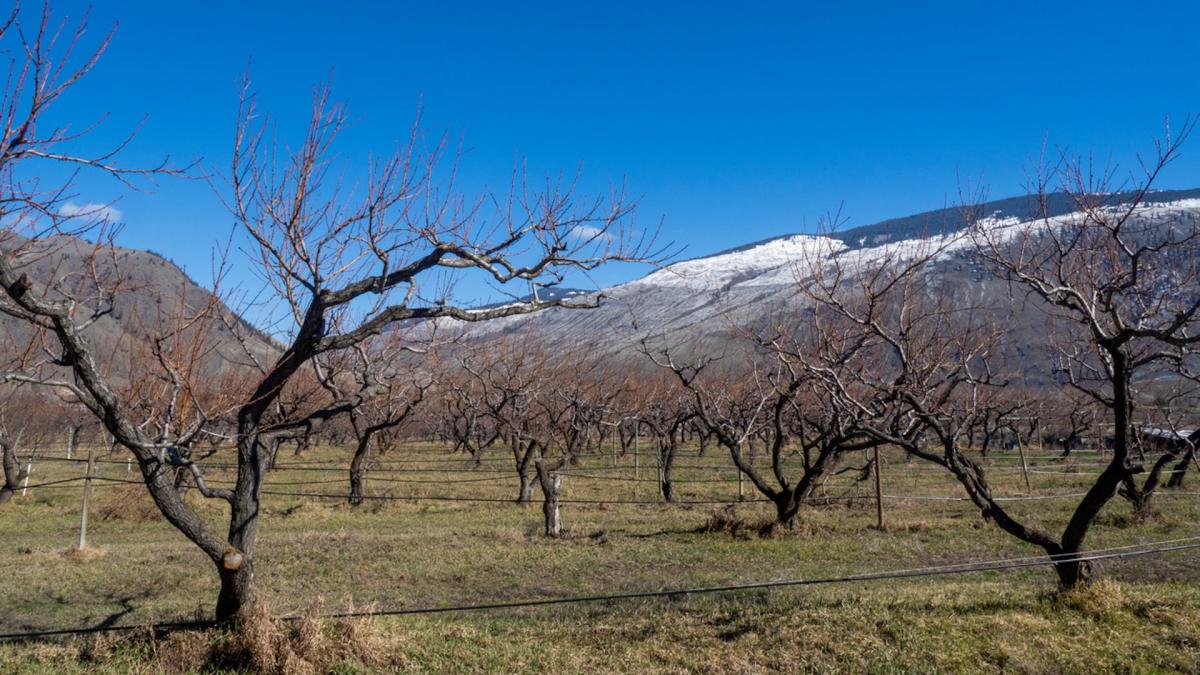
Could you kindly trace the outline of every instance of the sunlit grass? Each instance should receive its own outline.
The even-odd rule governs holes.
[[[279,615],[356,607],[421,607],[820,577],[1038,554],[985,522],[967,502],[886,499],[887,531],[875,529],[874,504],[867,499],[806,510],[799,532],[775,538],[702,531],[721,504],[661,504],[652,456],[640,455],[636,477],[632,457],[589,456],[564,480],[564,499],[597,502],[564,504],[568,538],[557,542],[540,537],[540,510],[504,502],[430,501],[408,498],[440,496],[509,500],[517,493],[511,459],[496,451],[478,468],[423,444],[389,453],[368,480],[369,495],[389,497],[354,508],[341,499],[266,495],[256,567],[260,594]],[[1200,631],[1200,555],[1188,551],[1105,563],[1102,571],[1119,585],[1121,597],[1113,606],[1056,599],[1052,570],[1039,568],[969,575],[600,604],[386,619],[375,624],[387,663],[430,670],[545,669],[677,670],[940,669],[1088,670],[1133,663],[1148,668],[1195,668]],[[35,489],[0,509],[0,632],[172,620],[210,615],[218,584],[210,562],[158,517],[140,485],[97,482],[86,556],[68,553],[77,536],[82,484]],[[1107,507],[1087,543],[1094,548],[1195,536],[1200,504],[1196,496],[1163,494],[1155,518],[1139,524],[1119,498]],[[1015,454],[993,457],[991,481],[1001,495],[1070,494],[1086,488],[1097,457],[1085,453],[1066,463],[1031,449],[1029,492]],[[345,449],[323,448],[284,458],[267,481],[267,491],[345,494]],[[691,448],[678,460],[676,494],[681,501],[737,502],[738,484],[727,457],[713,448],[703,459]],[[940,471],[893,456],[884,467],[885,495],[961,497],[957,484]],[[0,646],[0,671],[33,657],[44,669],[79,668],[80,640],[63,645]],[[1012,511],[1054,531],[1064,526],[1074,499],[1011,502]],[[127,639],[105,648],[102,663],[116,670],[146,663],[145,644]],[[847,471],[829,484],[828,495],[871,497],[874,485]],[[82,474],[79,464],[35,462],[33,484]],[[752,524],[770,520],[770,504],[739,504],[735,517]],[[222,506],[191,495],[216,528],[224,528]],[[119,457],[97,470],[101,477],[134,480]],[[743,487],[747,498],[758,498],[748,481]],[[212,469],[214,482],[232,474]],[[230,462],[225,452],[207,462]]]

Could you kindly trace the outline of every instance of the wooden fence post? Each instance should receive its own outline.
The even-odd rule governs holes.
[[[89,446],[88,457],[85,472],[84,489],[81,510],[79,537],[77,549],[81,551],[87,548],[87,537],[88,515],[90,503],[94,462],[95,448],[94,444]]]
[[[639,446],[640,436],[640,423],[635,426],[634,453],[634,458],[635,480],[637,480],[640,476]]]
[[[1016,440],[1018,448],[1025,485],[1026,485],[1027,493],[1031,492],[1028,470],[1024,448],[1018,431],[1016,434]]]
[[[881,466],[880,447],[875,445],[874,452],[875,496],[877,516],[877,528],[882,531],[884,528],[884,518],[883,499],[881,483]]]
[[[31,454],[26,466],[25,475],[23,480],[22,497],[28,496],[27,495],[30,477],[33,466],[33,458]]]

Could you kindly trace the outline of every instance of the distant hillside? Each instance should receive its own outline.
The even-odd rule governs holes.
[[[779,317],[796,316],[806,311],[807,300],[798,293],[798,281],[823,259],[846,256],[847,269],[868,270],[889,255],[904,255],[909,242],[964,227],[958,210],[942,209],[825,235],[799,234],[772,238],[713,255],[676,262],[636,280],[605,289],[601,307],[587,310],[552,310],[460,328],[481,338],[532,333],[544,345],[582,346],[630,364],[646,363],[636,348],[638,338],[650,334],[695,353],[720,354],[742,348],[741,332]],[[963,244],[945,249],[925,271],[978,307],[991,307],[998,325],[1007,325],[1006,338],[1012,343],[1031,381],[1044,380],[1052,371],[1047,341],[1047,315],[1031,303],[1016,303],[1008,287],[976,264]],[[1153,222],[1182,221],[1200,222],[1200,189],[1156,192],[1137,216]],[[983,204],[982,214],[1006,217],[995,226],[1007,229],[1036,214],[1032,202],[1023,197]],[[1071,212],[1070,201],[1058,194],[1049,201],[1053,216]],[[1113,195],[1109,202],[1117,204],[1123,196]]]
[[[112,311],[88,327],[85,334],[95,347],[102,366],[118,379],[126,378],[131,368],[129,355],[136,345],[144,345],[167,326],[171,317],[179,314],[180,307],[193,311],[211,301],[212,294],[193,280],[180,268],[157,253],[118,247],[95,258],[96,275],[104,279],[120,278],[121,290],[113,300]],[[53,279],[70,286],[72,294],[90,303],[95,299],[96,286],[87,282],[81,274],[92,251],[92,244],[68,236],[56,236],[34,243],[26,249],[24,269],[35,282],[44,286]],[[235,333],[220,320],[210,323],[208,348],[202,363],[202,370],[213,375],[247,365],[249,360]],[[246,336],[248,349],[260,359],[272,359],[281,349],[274,341],[221,304],[219,310],[238,333]],[[9,348],[19,348],[29,340],[30,328],[13,319],[0,316],[0,329]],[[26,243],[14,237],[6,243],[10,248]]]
[[[598,309],[576,310],[557,309],[468,326],[448,319],[438,322],[477,338],[529,333],[548,346],[585,346],[626,363],[641,362],[633,347],[638,336],[651,333],[706,353],[722,353],[736,344],[740,331],[780,315],[803,311],[804,301],[797,293],[797,275],[804,274],[803,264],[819,263],[822,256],[847,256],[863,270],[905,242],[964,227],[963,217],[957,209],[940,209],[825,235],[798,234],[776,237],[704,257],[676,262],[641,278],[603,290],[605,299]],[[87,330],[114,376],[129,373],[131,347],[145,343],[181,305],[197,308],[210,300],[212,294],[189,278],[180,268],[156,253],[117,248],[113,257],[100,260],[99,273],[103,276],[119,271],[125,284],[111,311]],[[1011,328],[1007,335],[1026,359],[1028,371],[1036,378],[1048,373],[1044,317],[1026,307],[1013,307],[1007,288],[978,267],[961,249],[950,248],[927,271],[971,298],[977,306],[994,306]],[[27,266],[33,278],[44,280],[65,273],[79,274],[90,246],[70,237],[56,237],[36,244],[36,260]],[[1141,218],[1184,218],[1200,222],[1200,189],[1155,192]],[[214,326],[203,368],[213,374],[245,366],[248,360],[234,332],[223,324]],[[275,357],[283,347],[221,305],[221,310],[240,333],[249,337],[250,350],[263,361]],[[983,215],[1023,219],[1036,215],[1036,205],[1024,196],[991,202],[980,207]],[[29,330],[13,320],[0,318],[0,329],[10,346],[28,342]],[[563,298],[595,299],[595,293],[567,287],[544,290],[542,299]],[[1073,206],[1064,195],[1055,195],[1050,198],[1051,215],[1067,214]],[[1119,203],[1125,195],[1111,195],[1110,202]]]

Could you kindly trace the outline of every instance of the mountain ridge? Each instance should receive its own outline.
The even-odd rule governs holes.
[[[762,240],[711,255],[677,261],[630,281],[593,292],[588,297],[605,296],[598,308],[585,310],[552,309],[493,322],[456,327],[470,336],[485,338],[525,333],[537,336],[538,343],[577,346],[620,359],[623,365],[637,359],[637,343],[648,334],[695,354],[724,353],[743,332],[782,312],[794,313],[805,305],[798,283],[808,267],[838,257],[847,261],[848,269],[866,271],[889,255],[907,256],[921,248],[920,242],[949,245],[931,262],[927,273],[941,275],[941,282],[950,284],[976,307],[994,306],[999,316],[1018,315],[1010,331],[1028,356],[1030,373],[1050,372],[1045,345],[1045,318],[1024,309],[1011,307],[1005,286],[970,257],[968,241],[935,241],[963,227],[965,220],[948,220],[951,210],[941,209],[829,234],[789,234]],[[1200,189],[1155,191],[1139,209],[1139,218],[1164,219],[1176,214],[1193,222],[1200,221]],[[1018,197],[985,203],[975,210],[987,216],[981,222],[1003,237],[1016,232],[1033,201]],[[1074,211],[1062,194],[1050,200],[1052,218],[1059,219]],[[930,237],[928,224],[938,218],[949,225]],[[1114,205],[1128,197],[1128,192],[1108,196],[1104,203]]]
[[[892,235],[898,232],[909,236],[923,232],[927,234],[944,234],[962,229],[967,224],[961,207],[943,207],[910,215],[890,218],[878,222],[830,232],[791,232],[754,241],[708,254],[688,258],[675,262],[685,262],[740,252],[775,241],[800,236],[827,236],[844,241],[849,245],[853,241],[880,235]],[[1038,213],[1036,197],[1029,195],[1022,195],[993,200],[974,207],[975,211],[993,217],[998,215],[1026,220]],[[1148,193],[1143,203],[1155,204],[1200,198],[1200,188],[1159,189]],[[1056,192],[1047,195],[1048,216],[1054,217],[1071,213],[1073,204],[1066,193]],[[1115,204],[1126,202],[1133,192],[1117,192],[1107,196],[1106,201]],[[939,221],[947,225],[939,230],[930,230],[929,224]]]

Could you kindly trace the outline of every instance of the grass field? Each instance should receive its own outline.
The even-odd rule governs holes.
[[[310,614],[307,620],[283,624],[261,617],[257,645],[242,645],[247,638],[215,630],[152,636],[142,633],[0,643],[0,671],[70,672],[218,669],[234,665],[220,658],[240,644],[261,669],[477,671],[757,672],[762,671],[993,671],[1200,670],[1200,555],[1195,550],[1103,562],[1104,583],[1072,595],[1058,595],[1049,567],[663,598],[371,619],[319,620],[312,615],[351,609],[431,607],[722,585],[781,579],[825,577],[1036,555],[1038,551],[986,524],[966,502],[914,497],[960,497],[956,483],[932,467],[888,456],[883,473],[887,526],[880,532],[870,498],[808,509],[799,532],[760,537],[755,526],[770,520],[770,504],[739,503],[734,530],[705,531],[710,518],[738,496],[737,478],[726,455],[688,451],[676,462],[677,498],[689,504],[660,504],[652,460],[642,455],[636,477],[632,457],[589,456],[564,479],[564,520],[570,536],[557,541],[541,537],[541,511],[502,501],[433,501],[430,497],[507,500],[516,496],[516,479],[508,456],[495,452],[478,469],[436,447],[417,445],[389,453],[368,480],[369,503],[354,509],[340,499],[267,494],[256,565],[260,594],[270,615]],[[88,551],[75,553],[82,483],[37,487],[0,509],[0,632],[138,624],[210,616],[217,580],[207,560],[158,516],[141,486],[99,480],[92,503]],[[1162,493],[1154,519],[1136,524],[1126,502],[1113,500],[1089,540],[1091,550],[1200,535],[1200,496]],[[1033,449],[1028,492],[1016,456],[994,457],[990,477],[998,492],[1015,497],[1059,495],[1081,491],[1097,468],[1095,454],[1061,462]],[[283,459],[267,481],[267,492],[345,493],[345,449],[323,448]],[[1012,510],[1057,532],[1075,500],[1049,498],[1011,502]],[[32,484],[79,476],[80,463],[35,461]],[[829,496],[871,496],[873,483],[854,484],[851,471],[831,482]],[[121,457],[104,457],[98,475],[119,481],[134,478]],[[223,512],[211,501],[203,506],[221,529]],[[219,453],[209,464],[232,461]],[[758,497],[746,482],[746,498]]]

